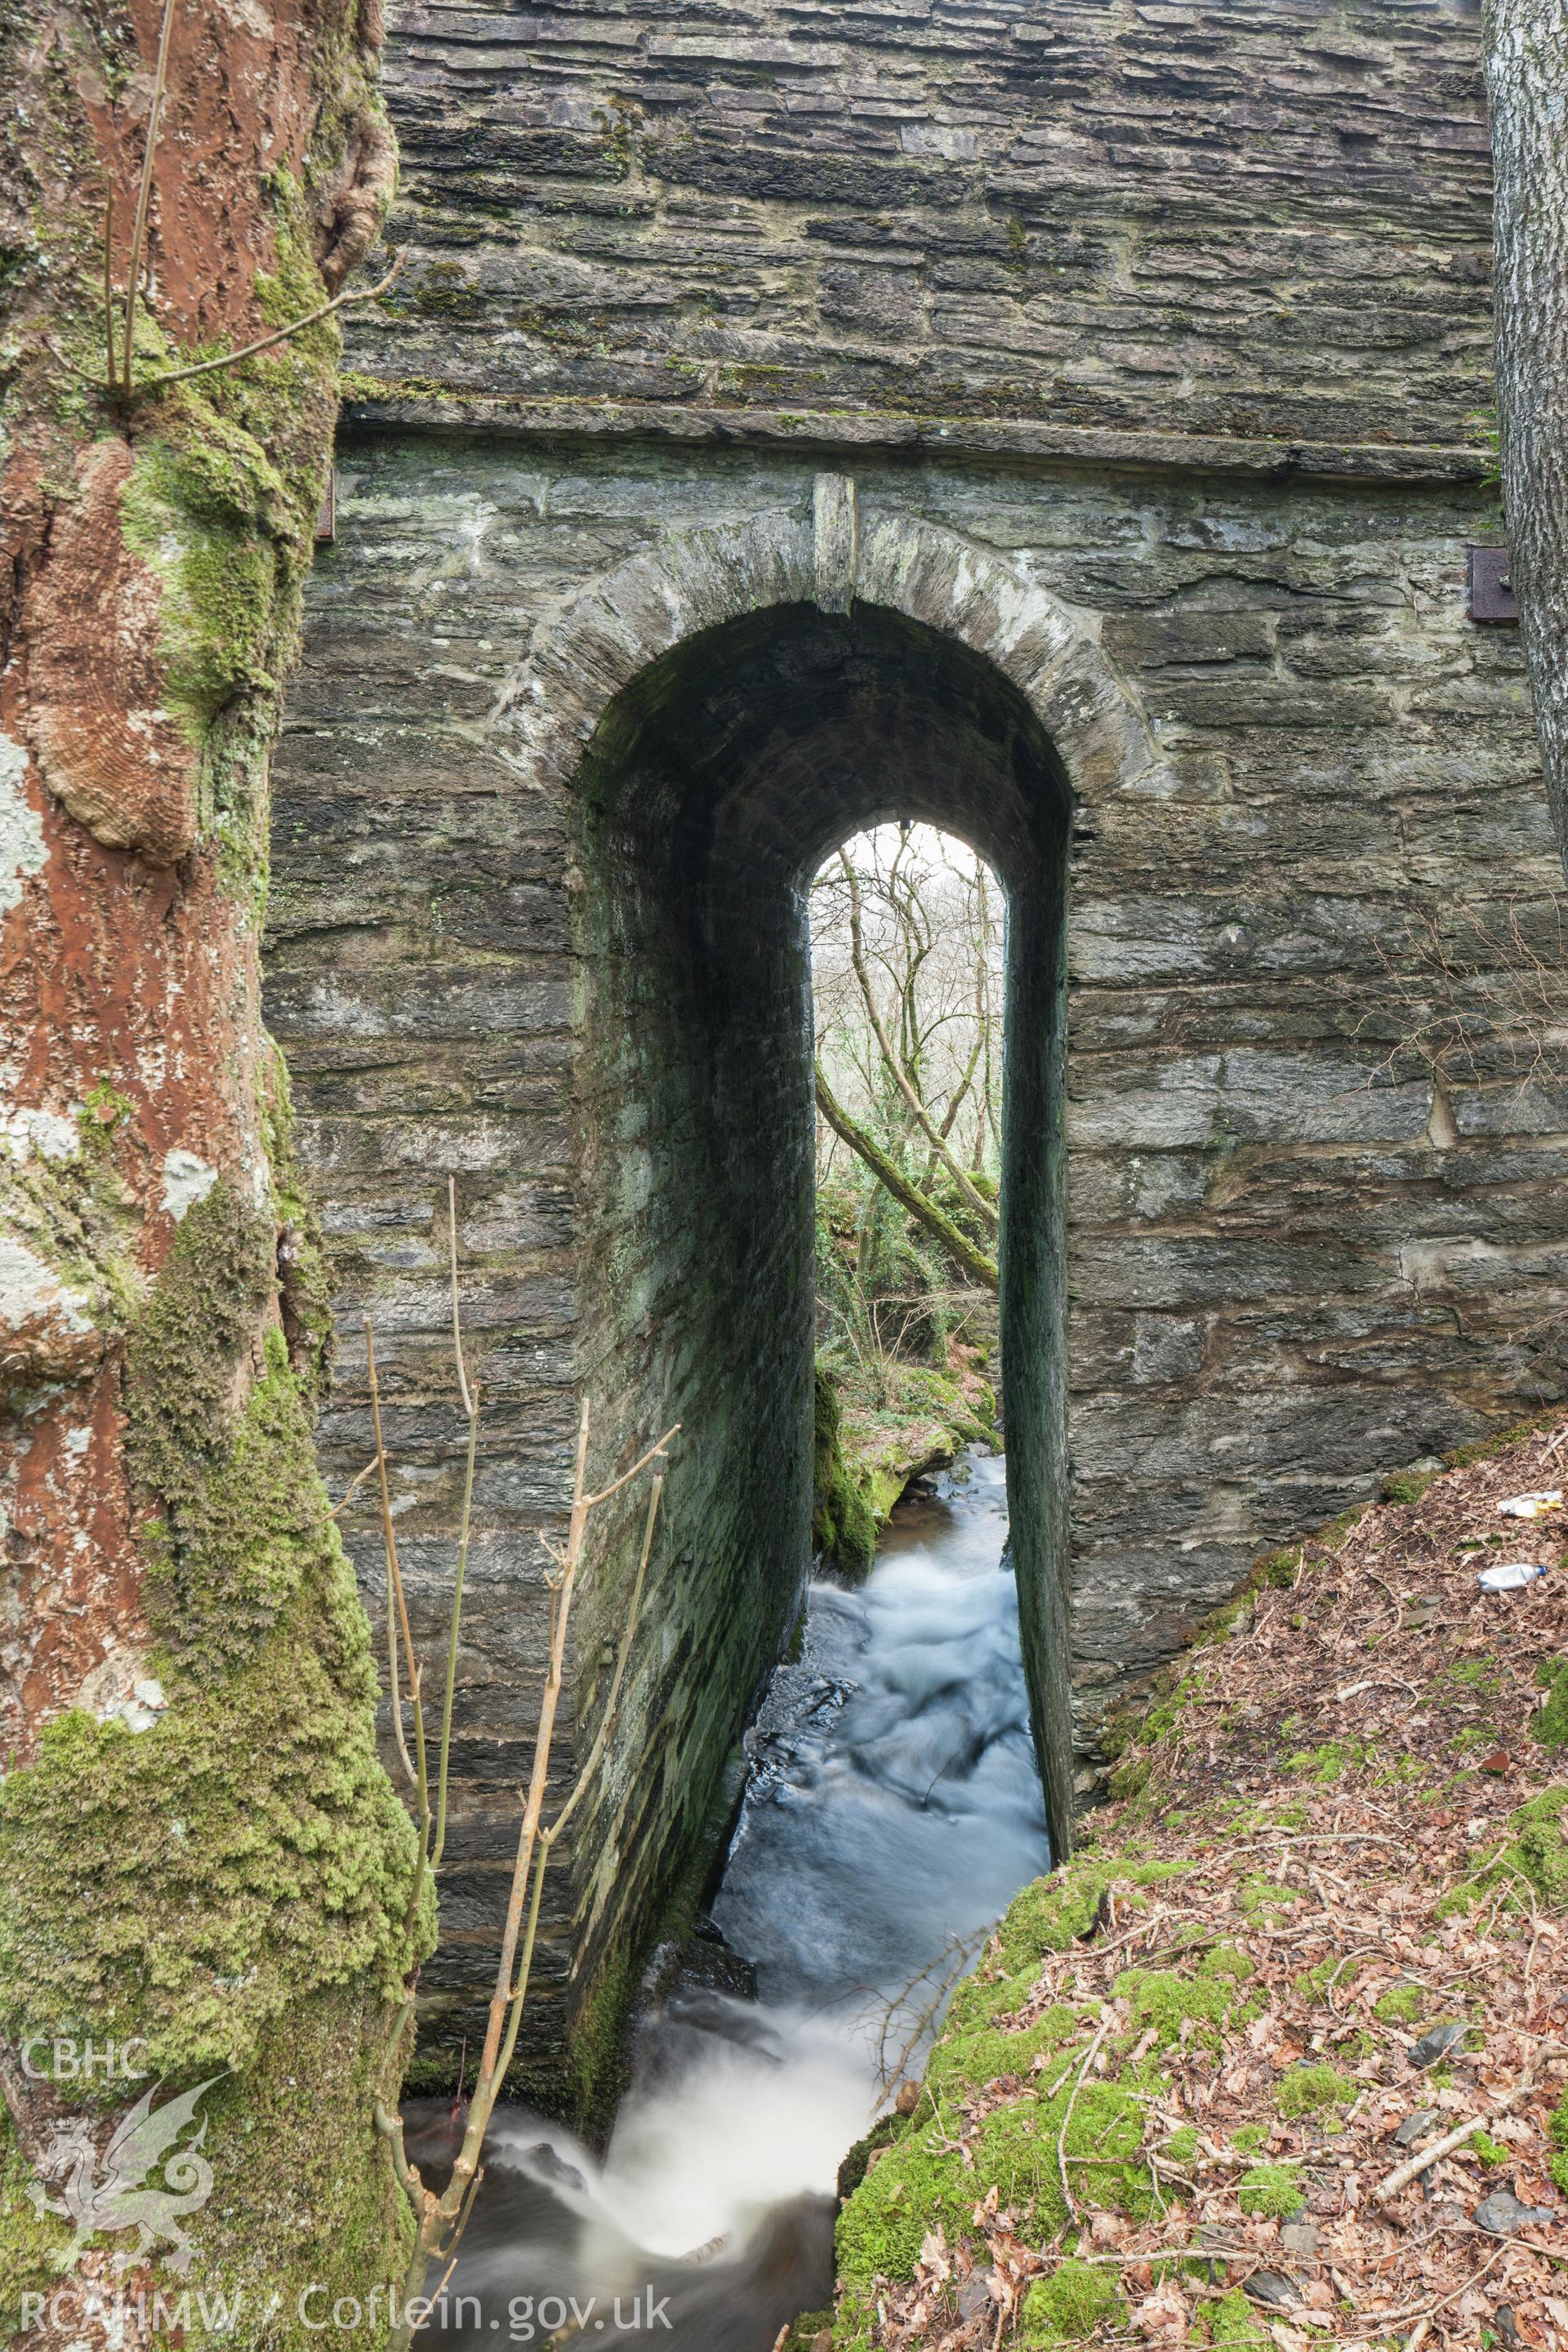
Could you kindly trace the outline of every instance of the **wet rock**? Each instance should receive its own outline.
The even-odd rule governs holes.
[[[1254,2272],[1244,2283],[1245,2291],[1251,2299],[1270,2308],[1284,2311],[1295,2310],[1301,2299],[1293,2284],[1278,2273],[1264,2270]]]
[[[721,1993],[741,2000],[755,2000],[758,1992],[755,1967],[730,1947],[710,1917],[700,1917],[682,1953],[676,1981],[679,1991],[700,1990]]]
[[[1412,2113],[1399,2126],[1393,2136],[1394,2146],[1403,2148],[1410,2147],[1431,2130],[1438,2121],[1440,2111],[1435,2108],[1422,2108]]]
[[[973,2273],[960,2287],[958,2294],[958,2314],[961,2320],[972,2319],[985,2310],[993,2302],[992,2291],[994,2275],[991,2271]]]
[[[521,2159],[536,2179],[552,2185],[578,2192],[585,2191],[585,2178],[579,2169],[563,2158],[548,2141],[541,2141],[524,2151]]]
[[[1493,2324],[1497,2333],[1505,2345],[1511,2346],[1522,2344],[1524,2340],[1517,2326],[1511,2306],[1505,2304],[1497,2307],[1493,2315]]]
[[[1479,2228],[1498,2236],[1510,2236],[1522,2229],[1549,2225],[1556,2217],[1552,2210],[1525,2205],[1509,2191],[1499,2189],[1491,2192],[1475,2210],[1471,2218]]]
[[[1413,2065],[1424,2069],[1462,2049],[1467,2030],[1465,2023],[1459,2021],[1446,2021],[1426,2031],[1412,2046],[1408,2055]]]
[[[776,2032],[763,2013],[721,1993],[679,1985],[666,2004],[665,2015],[668,2025],[711,2035],[752,2051],[771,2063],[783,2064],[785,2052]]]

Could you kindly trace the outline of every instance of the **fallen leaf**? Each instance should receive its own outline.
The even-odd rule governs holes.
[[[1168,2277],[1139,2306],[1133,2315],[1133,2325],[1142,2334],[1152,2336],[1174,2335],[1184,2341],[1191,2308],[1173,2280]]]

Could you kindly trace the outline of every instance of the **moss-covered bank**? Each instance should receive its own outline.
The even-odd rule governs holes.
[[[869,1573],[878,1537],[911,1481],[923,1472],[949,1463],[965,1445],[978,1442],[999,1445],[994,1393],[984,1377],[970,1370],[941,1371],[924,1364],[889,1363],[878,1398],[840,1366],[830,1369],[819,1360],[816,1375],[813,1543],[826,1567],[854,1582]]]

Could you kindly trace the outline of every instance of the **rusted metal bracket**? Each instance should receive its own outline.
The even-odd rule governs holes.
[[[1468,551],[1468,602],[1469,617],[1474,623],[1489,625],[1517,624],[1520,615],[1510,576],[1510,551],[1505,546],[1472,546]]]

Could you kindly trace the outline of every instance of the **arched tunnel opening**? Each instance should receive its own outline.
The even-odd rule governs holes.
[[[656,1916],[682,1858],[698,1850],[748,1706],[791,1637],[811,1556],[814,1110],[809,889],[822,857],[855,832],[891,818],[925,822],[960,837],[992,866],[1007,897],[1000,1264],[1007,1496],[1034,1735],[1056,1851],[1070,1842],[1071,1767],[1067,1667],[1062,1081],[1068,784],[1037,718],[1001,671],[958,641],[889,609],[858,604],[844,616],[802,604],[769,608],[691,636],[640,673],[605,712],[581,766],[574,890],[579,1028],[578,1160],[584,1211],[578,1305],[579,1374],[605,1458],[627,1456],[652,1429],[679,1422],[649,1618],[623,1706],[622,1768],[590,1804],[579,1850],[578,1985],[597,1977],[620,1922]],[[624,1575],[607,1556],[582,1609],[585,1704],[630,1574],[631,1525]]]

